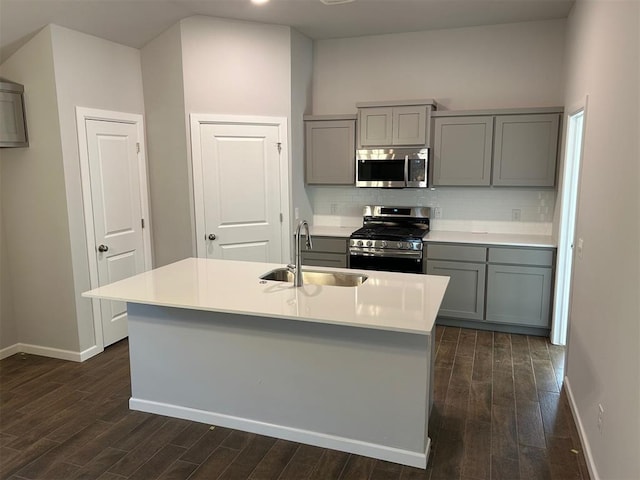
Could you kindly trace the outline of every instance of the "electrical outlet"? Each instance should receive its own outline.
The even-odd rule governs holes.
[[[434,218],[438,219],[442,218],[442,208],[440,207],[434,207]]]
[[[603,430],[604,414],[604,409],[602,405],[603,404],[598,404],[598,410],[597,425],[598,429],[602,434]]]
[[[521,210],[519,209],[512,209],[512,221],[521,221]]]

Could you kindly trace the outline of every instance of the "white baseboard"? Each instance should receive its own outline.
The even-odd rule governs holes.
[[[592,480],[600,480],[598,473],[592,454],[589,442],[585,432],[571,388],[569,379],[565,375],[564,380],[564,386],[566,390],[570,408],[575,422],[583,449],[590,476]]]
[[[4,348],[0,350],[0,360],[6,358],[22,351],[20,348],[20,344],[15,344],[8,347]]]
[[[428,438],[425,452],[421,453],[345,438],[307,430],[298,429],[280,425],[270,424],[253,420],[163,403],[140,399],[132,397],[129,402],[130,409],[135,410],[210,424],[282,439],[346,452],[419,468],[425,469],[430,451],[430,439]]]
[[[88,359],[104,351],[104,348],[100,347],[97,345],[93,345],[93,346],[81,352],[80,353],[80,362],[83,362]]]
[[[81,352],[78,352],[34,345],[18,343],[0,350],[0,360],[8,357],[17,353],[24,353],[77,362],[82,362],[94,356],[103,351],[103,349],[95,345]]]

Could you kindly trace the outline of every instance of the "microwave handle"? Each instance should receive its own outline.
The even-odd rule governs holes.
[[[404,180],[405,186],[407,186],[409,181],[409,156],[407,155],[405,155],[404,164]]]

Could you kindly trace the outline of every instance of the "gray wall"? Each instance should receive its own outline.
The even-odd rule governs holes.
[[[640,147],[638,142],[640,99],[640,6],[638,2],[579,1],[575,4],[568,21],[565,104],[569,107],[588,99],[576,236],[584,239],[583,257],[575,259],[568,343],[567,377],[575,400],[579,418],[600,479],[640,479],[640,291]],[[605,409],[602,433],[597,428],[598,403]]]
[[[292,48],[291,29],[287,27],[198,16],[185,19],[145,46],[142,51],[143,76],[145,89],[145,101],[149,126],[149,158],[156,267],[195,254],[193,210],[193,195],[191,181],[191,155],[189,115],[193,113],[239,115],[281,116],[286,118],[291,126],[292,104]],[[309,45],[300,47],[310,51]]]
[[[75,305],[75,301],[63,159],[55,84],[51,27],[46,27],[2,64],[0,71],[2,76],[25,85],[25,104],[30,146],[26,148],[2,149],[2,219],[6,245],[7,265],[11,275],[9,293],[12,297],[14,319],[20,343],[74,351],[79,351]]]
[[[433,98],[446,110],[554,106],[563,105],[563,74],[565,23],[564,19],[499,25],[316,41],[314,49],[313,114],[356,113],[355,102]],[[523,233],[550,231],[554,212],[555,193],[553,189],[515,189],[439,188],[426,191],[365,191],[351,187],[330,188],[320,186],[309,188],[312,207],[316,215],[327,215],[331,210],[346,216],[361,216],[361,206],[374,202],[400,202],[441,208],[441,218],[432,225],[438,229],[478,228],[491,231],[511,231]],[[511,209],[521,209],[523,222],[511,222]],[[481,226],[472,227],[470,222],[485,221]]]
[[[355,113],[355,103],[359,101],[433,98],[450,110],[562,105],[565,20],[545,21],[464,28],[319,41],[315,43],[313,100],[313,113]]]
[[[12,300],[13,321],[17,337],[3,337],[1,347],[21,343],[44,349],[42,353],[58,351],[80,353],[95,345],[94,327],[90,301],[81,297],[81,293],[90,288],[75,112],[76,106],[134,113],[143,113],[143,102],[139,50],[120,45],[54,25],[49,25],[2,64],[1,75],[25,85],[25,104],[30,143],[28,148],[4,149],[2,153],[2,216],[4,241],[1,249],[3,281],[7,267],[11,275],[8,292]],[[5,331],[5,310],[1,321]]]
[[[0,350],[11,346],[18,343],[17,327],[14,314],[13,305],[13,299],[10,287],[10,273],[8,267],[8,257],[2,219],[2,195],[0,195]],[[2,169],[0,165],[0,192],[2,189]]]
[[[81,352],[95,345],[95,337],[91,301],[81,297],[81,293],[90,289],[88,256],[96,253],[87,251],[86,234],[82,196],[82,189],[76,121],[76,106],[130,113],[143,114],[144,110],[139,50],[118,44],[58,26],[51,25],[56,89],[65,178],[65,190],[68,208],[67,213],[70,237],[70,248],[75,296],[77,324],[73,329],[79,337]]]

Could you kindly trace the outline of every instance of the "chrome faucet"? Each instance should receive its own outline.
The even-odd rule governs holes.
[[[294,264],[287,265],[287,267],[294,275],[294,287],[298,287],[303,285],[302,269],[301,264],[301,241],[300,237],[302,228],[304,227],[306,234],[306,249],[312,249],[312,242],[309,230],[309,226],[307,220],[300,220],[295,231],[295,251]]]

